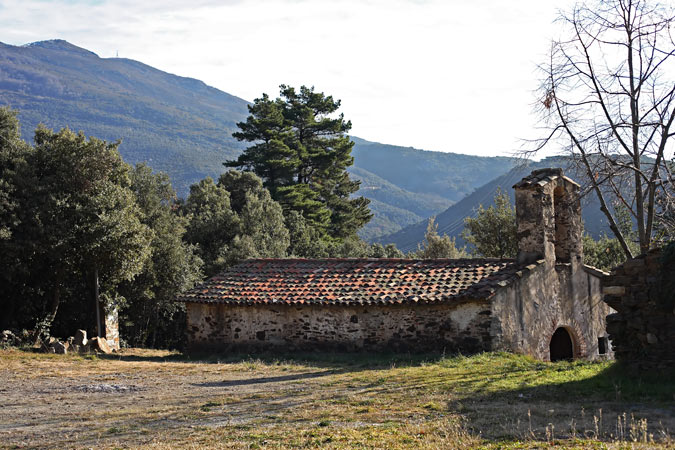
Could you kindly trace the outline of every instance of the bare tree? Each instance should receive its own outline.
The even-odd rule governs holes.
[[[633,256],[629,244],[630,239],[617,223],[614,206],[622,205],[633,215],[640,252],[645,252],[653,245],[660,218],[672,217],[673,206],[672,161],[675,109],[675,43],[673,39],[675,20],[672,7],[663,6],[648,0],[598,0],[593,4],[577,5],[570,11],[559,16],[567,37],[552,42],[549,61],[540,67],[542,74],[540,113],[548,134],[529,151],[535,152],[554,142],[561,143],[565,154],[570,156],[584,176],[587,188],[596,194],[611,228],[628,258]]]

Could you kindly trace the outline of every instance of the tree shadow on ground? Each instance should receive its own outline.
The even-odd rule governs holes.
[[[312,372],[308,372],[297,374],[293,374],[278,376],[263,377],[221,381],[222,382],[215,382],[195,383],[194,386],[207,387],[230,387],[250,385],[270,383],[274,383],[312,379],[348,372],[344,370],[326,370],[328,371]]]
[[[97,356],[101,359],[134,362],[179,363],[202,364],[230,364],[247,363],[254,364],[308,366],[343,372],[351,371],[355,369],[369,369],[376,370],[394,367],[413,367],[436,362],[449,356],[441,352],[429,353],[369,352],[328,352],[324,351],[306,352],[243,352],[221,353],[173,353],[166,355],[127,354],[123,352]]]

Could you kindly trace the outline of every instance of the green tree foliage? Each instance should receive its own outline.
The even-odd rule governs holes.
[[[458,249],[456,245],[455,239],[445,235],[439,235],[437,229],[438,227],[435,223],[435,218],[431,217],[428,222],[427,229],[424,242],[419,246],[417,251],[409,253],[411,258],[427,259],[446,258],[452,259],[465,258],[471,257],[464,247]]]
[[[229,259],[233,261],[253,257],[277,258],[286,257],[289,244],[289,233],[285,226],[283,212],[281,206],[271,198],[269,191],[263,187],[262,180],[251,172],[242,172],[231,170],[220,177],[218,184],[230,193],[231,203],[232,208],[239,218],[239,230],[233,241],[232,248],[232,253]]]
[[[32,147],[20,139],[20,126],[16,112],[6,108],[0,108],[0,268],[0,306],[2,310],[0,321],[5,328],[21,323],[21,318],[35,316],[35,308],[32,302],[26,301],[30,293],[29,284],[22,282],[29,277],[29,271],[24,262],[27,258],[27,252],[18,243],[17,231],[22,230],[22,205],[28,204],[28,199],[24,198],[27,188],[31,186],[31,180],[27,177],[28,161],[31,157]]]
[[[315,258],[328,257],[330,245],[322,239],[321,233],[317,229],[310,226],[299,211],[290,210],[285,213],[285,225],[289,232],[290,244],[288,250],[288,255],[292,257],[298,257]]]
[[[120,315],[120,323],[123,335],[129,344],[142,347],[159,345],[173,347],[179,347],[184,336],[185,312],[185,305],[174,300],[178,294],[192,287],[202,279],[201,271],[202,261],[196,254],[196,248],[182,240],[186,230],[187,220],[175,213],[176,205],[176,195],[166,174],[162,173],[153,174],[151,168],[143,164],[138,164],[131,174],[132,186],[140,211],[140,221],[153,231],[153,238],[150,244],[151,255],[140,273],[131,281],[123,284],[119,291],[126,301]]]
[[[184,206],[184,212],[189,220],[186,236],[187,241],[198,246],[198,252],[205,264],[205,275],[210,276],[241,259],[252,257],[286,257],[289,244],[289,233],[285,225],[281,206],[272,199],[268,191],[262,186],[262,182],[255,174],[232,171],[223,175],[217,184],[209,177],[190,187],[190,194]]]
[[[377,258],[405,258],[405,255],[393,244],[388,244],[384,246],[378,243],[373,243],[370,248],[370,257]]]
[[[584,264],[598,268],[605,271],[610,271],[615,267],[625,262],[626,256],[617,238],[609,238],[606,234],[596,241],[589,235],[584,233],[583,238]]]
[[[69,316],[75,321],[94,309],[95,299],[113,301],[119,298],[116,289],[121,282],[131,280],[140,272],[148,257],[152,231],[139,220],[139,210],[130,187],[129,166],[121,160],[116,143],[109,143],[64,129],[57,133],[40,126],[35,132],[35,148],[21,150],[26,163],[13,166],[19,169],[12,178],[10,170],[3,170],[2,182],[19,180],[21,188],[14,190],[10,197],[14,207],[14,220],[10,222],[9,238],[3,245],[2,258],[12,265],[11,277],[5,287],[5,300],[13,314],[13,325],[31,326],[26,322],[37,322],[39,329],[48,330],[62,304],[70,310]]]
[[[217,185],[212,178],[208,177],[190,187],[190,193],[184,205],[184,213],[189,221],[185,238],[190,244],[197,245],[198,254],[203,261],[205,275],[210,276],[222,270],[226,265],[226,259],[229,252],[231,243],[236,235],[239,228],[239,218],[230,206],[230,194],[222,187]]]
[[[610,271],[615,267],[626,261],[627,257],[621,242],[616,237],[610,238],[604,232],[597,241],[591,236],[584,232],[583,239],[584,264],[590,265],[605,271]],[[632,254],[637,255],[640,251],[639,238],[638,234],[633,228],[633,220],[629,210],[622,204],[617,202],[614,206],[614,216],[616,221],[616,225],[624,238],[625,242]]]
[[[76,134],[66,128],[57,133],[44,128],[37,128],[35,136],[35,150],[33,164],[35,178],[35,191],[30,194],[33,199],[43,199],[36,204],[32,215],[32,245],[40,271],[49,274],[43,278],[47,284],[45,291],[51,293],[50,317],[54,318],[59,301],[60,289],[67,272],[78,272],[84,275],[92,293],[101,285],[101,292],[112,294],[119,282],[131,280],[139,273],[150,254],[149,247],[153,232],[139,220],[140,213],[131,189],[130,168],[119,155],[116,143],[107,143],[94,138],[87,139],[83,133]]]
[[[511,203],[509,196],[505,193],[498,189],[494,197],[494,204],[485,209],[481,203],[475,211],[475,217],[468,217],[464,220],[465,226],[462,236],[466,241],[474,246],[477,253],[483,257],[508,258],[515,258],[518,250],[517,245],[517,234],[515,209]]]
[[[0,240],[8,240],[11,236],[11,229],[18,227],[18,192],[21,188],[22,181],[20,175],[25,169],[26,160],[30,152],[30,147],[21,139],[19,122],[17,118],[17,112],[3,106],[0,110]]]
[[[351,122],[345,121],[342,114],[333,117],[340,106],[340,101],[303,86],[297,91],[292,87],[280,85],[280,98],[272,101],[266,94],[256,100],[249,108],[250,115],[246,121],[238,124],[241,131],[233,134],[236,139],[253,143],[237,160],[226,161],[225,166],[250,170],[260,176],[274,199],[280,202],[286,211],[299,211],[305,220],[305,225],[317,230],[324,239],[343,239],[353,235],[371,218],[367,198],[351,196],[358,190],[360,182],[350,180],[346,169],[354,163],[351,154],[353,143],[346,134],[351,128]]]

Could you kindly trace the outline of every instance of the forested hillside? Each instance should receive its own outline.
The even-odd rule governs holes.
[[[166,73],[136,61],[120,58],[101,58],[89,51],[60,40],[38,42],[21,47],[0,44],[0,104],[19,110],[23,138],[30,141],[36,126],[41,122],[56,130],[66,126],[111,141],[121,139],[120,152],[128,163],[147,162],[154,170],[167,172],[179,196],[186,196],[190,185],[207,176],[216,177],[225,170],[222,163],[239,155],[246,145],[232,138],[231,133],[237,130],[236,123],[246,119],[248,102],[192,79]],[[488,181],[506,172],[515,164],[511,159],[470,156],[453,153],[431,152],[370,142],[353,137],[355,163],[349,172],[363,183],[359,194],[372,200],[373,219],[359,234],[368,240],[392,232],[442,211]]]
[[[463,199],[436,216],[436,222],[438,226],[438,232],[456,238],[458,246],[465,244],[461,235],[464,225],[464,218],[475,215],[475,209],[481,204],[486,207],[493,204],[493,199],[498,189],[508,194],[513,203],[514,195],[513,185],[536,169],[548,167],[566,167],[564,159],[556,157],[551,157],[538,161],[521,162],[508,172],[485,184]],[[397,232],[377,238],[376,241],[382,243],[393,243],[404,252],[415,250],[423,240],[428,221],[424,219]],[[602,213],[596,197],[591,193],[582,199],[582,211],[585,230],[592,236],[597,238],[604,232],[611,234],[607,225],[606,219]],[[568,174],[574,179],[574,174]]]
[[[236,123],[246,116],[248,102],[208,86],[198,80],[171,75],[136,61],[118,58],[99,58],[96,54],[63,41],[57,40],[39,42],[20,47],[0,44],[0,105],[7,105],[19,111],[24,140],[32,140],[32,132],[40,121],[54,130],[66,126],[76,131],[83,130],[86,134],[109,140],[122,139],[120,151],[126,161],[133,163],[146,161],[156,170],[168,172],[177,190],[184,195],[189,185],[208,175],[217,176],[221,171],[223,160],[238,155],[243,146],[230,136],[236,129]]]

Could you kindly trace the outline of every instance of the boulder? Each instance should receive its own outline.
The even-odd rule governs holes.
[[[75,334],[73,344],[81,347],[86,346],[88,341],[87,337],[87,333],[86,330],[78,330]]]
[[[95,337],[89,340],[88,345],[89,351],[93,351],[100,352],[106,354],[110,354],[111,350],[105,338],[99,337]]]
[[[44,350],[46,347],[43,342],[38,336],[34,341],[32,347],[33,351],[37,351]]]

